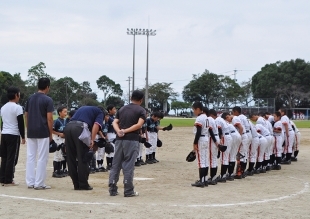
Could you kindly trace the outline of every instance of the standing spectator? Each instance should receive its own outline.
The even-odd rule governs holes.
[[[54,109],[53,104],[53,100],[46,95],[50,89],[50,78],[40,78],[38,81],[38,92],[30,96],[26,104],[25,111],[25,115],[27,131],[27,152],[26,175],[26,183],[29,188],[33,188],[37,190],[49,189],[52,187],[45,185],[46,175],[46,168],[48,160],[49,152],[49,145],[52,140],[53,122],[53,113]],[[36,161],[36,156],[37,158],[37,164]]]
[[[114,129],[117,134],[115,145],[115,149],[113,162],[109,177],[109,188],[110,196],[115,196],[118,194],[117,189],[117,183],[119,179],[120,171],[123,168],[124,180],[124,197],[131,197],[139,195],[134,191],[133,180],[134,174],[134,170],[135,162],[139,152],[139,131],[143,124],[146,119],[145,109],[140,106],[143,100],[144,95],[142,91],[135,90],[132,94],[131,99],[131,103],[125,106],[118,110],[115,118],[113,124]]]
[[[25,132],[23,114],[23,110],[21,106],[17,104],[20,98],[20,90],[15,87],[9,87],[7,91],[7,95],[9,102],[4,105],[1,109],[2,125],[2,130],[0,150],[1,157],[0,180],[1,184],[5,186],[11,185],[15,186],[19,184],[13,180],[14,176],[15,168],[18,160],[20,143],[20,138],[22,138],[21,144],[25,144]]]
[[[83,106],[77,110],[65,128],[64,132],[65,136],[65,140],[67,155],[68,173],[72,180],[75,190],[90,190],[94,189],[88,184],[89,171],[89,167],[88,162],[83,159],[85,155],[89,150],[93,148],[95,139],[98,132],[102,127],[104,116],[103,110],[98,107],[94,106]]]

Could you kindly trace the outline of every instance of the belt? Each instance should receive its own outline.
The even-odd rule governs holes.
[[[225,135],[229,135],[229,133],[225,133]]]
[[[251,131],[247,130],[246,129],[246,133],[249,133]]]
[[[231,133],[235,133],[235,131],[231,131]]]
[[[265,137],[269,136],[270,135],[265,135]]]
[[[205,135],[200,135],[200,137],[205,137]]]
[[[289,131],[293,131],[292,128],[291,130],[287,130]]]
[[[68,122],[70,123],[74,123],[83,124],[83,123],[84,122],[75,120],[73,121]]]
[[[247,133],[242,133],[242,135],[246,134]]]
[[[218,136],[218,134],[214,134],[214,136]]]
[[[259,136],[259,138],[262,138],[262,136]]]

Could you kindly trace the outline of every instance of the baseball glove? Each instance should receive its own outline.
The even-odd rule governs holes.
[[[106,140],[104,138],[100,138],[94,142],[99,148],[101,148],[105,147],[106,143]]]
[[[114,153],[114,147],[111,143],[107,142],[109,143],[106,143],[105,147],[105,151],[107,154]]]
[[[146,138],[144,137],[140,137],[139,140],[140,143],[145,143],[146,142]]]
[[[172,130],[173,127],[172,124],[167,125],[169,126],[163,128],[163,131],[167,131],[165,130],[169,131]]]
[[[196,155],[195,151],[192,151],[187,155],[186,160],[188,162],[192,162],[196,159]]]
[[[219,143],[218,148],[221,152],[225,152],[227,148],[228,147],[224,145],[220,145]]]
[[[57,145],[53,139],[50,143],[49,148],[49,153],[54,153],[57,149],[58,146]]]
[[[239,151],[236,156],[236,159],[239,161],[241,159],[245,157],[246,156],[242,155]]]
[[[152,147],[152,146],[149,142],[145,142],[144,145],[147,149],[148,148]]]
[[[158,139],[157,142],[157,147],[162,147],[162,141]]]

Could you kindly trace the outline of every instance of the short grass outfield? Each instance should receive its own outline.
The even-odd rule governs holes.
[[[192,127],[194,124],[195,119],[193,118],[181,118],[167,117],[163,117],[165,118],[161,120],[160,125],[163,127],[169,125],[170,123],[175,127]],[[295,120],[294,122],[298,128],[310,128],[310,120],[302,120],[304,121],[299,120]]]
[[[175,127],[192,127],[194,124],[195,118],[187,118],[169,117],[165,117],[161,120],[160,125],[162,127],[164,127],[170,124],[174,125],[172,126]],[[295,120],[294,122],[297,126],[299,128],[310,128],[310,120],[302,120],[304,121],[299,120]],[[58,118],[59,117],[55,115],[53,116],[54,120]]]

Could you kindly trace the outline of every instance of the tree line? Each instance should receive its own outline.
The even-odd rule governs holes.
[[[206,70],[201,74],[193,74],[192,79],[184,88],[181,95],[184,101],[177,100],[180,96],[172,87],[173,83],[155,83],[149,85],[149,101],[148,108],[154,111],[163,110],[166,106],[168,110],[172,109],[176,111],[189,109],[194,101],[202,101],[207,107],[211,104],[220,107],[229,107],[237,102],[247,106],[253,100],[260,98],[275,98],[276,108],[284,107],[291,108],[295,108],[310,107],[310,63],[300,59],[287,61],[267,64],[250,79],[239,84],[228,76],[219,75]],[[6,88],[10,86],[20,87],[21,93],[20,105],[24,105],[30,95],[37,91],[37,82],[40,77],[50,77],[52,89],[48,95],[53,98],[55,106],[65,105],[69,108],[75,108],[85,105],[99,105],[106,106],[110,104],[120,107],[124,105],[128,100],[127,94],[124,98],[124,92],[120,85],[105,75],[100,76],[96,81],[98,89],[103,93],[103,100],[99,102],[96,93],[92,90],[88,81],[78,83],[72,77],[55,78],[45,72],[46,65],[42,61],[28,70],[27,80],[22,80],[20,73],[11,74],[8,72],[0,71],[0,94],[1,106],[7,102],[6,92]],[[140,89],[144,92],[144,87]]]

